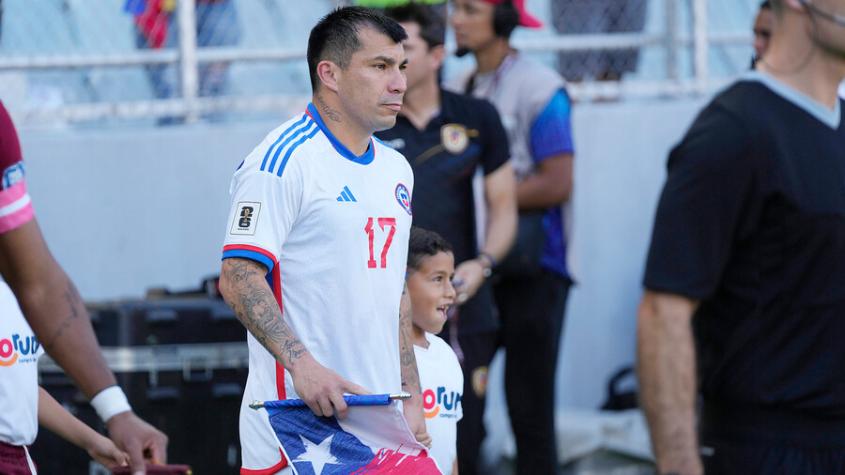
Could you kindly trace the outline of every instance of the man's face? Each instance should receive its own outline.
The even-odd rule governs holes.
[[[454,0],[452,13],[450,17],[450,23],[454,30],[458,48],[465,48],[475,52],[496,37],[493,27],[493,19],[495,6],[482,0]]]
[[[442,61],[442,47],[429,48],[428,44],[420,35],[420,25],[414,22],[402,22],[400,24],[405,30],[408,35],[408,39],[403,42],[404,49],[408,62],[406,70],[407,88],[410,92],[417,86],[426,81],[436,78],[437,72]]]
[[[755,52],[757,58],[761,58],[767,50],[771,36],[774,22],[774,19],[772,10],[768,8],[761,8],[756,16],[753,28],[754,38],[754,42],[753,44]]]
[[[815,18],[811,25],[813,38],[818,46],[841,61],[845,61],[845,26],[839,24],[833,21],[821,18],[810,10],[810,15]],[[817,9],[840,17],[845,16],[845,0],[813,0],[812,5]]]
[[[362,47],[352,55],[346,69],[338,68],[337,79],[338,96],[346,114],[357,126],[370,133],[389,129],[394,125],[402,104],[406,86],[405,68],[406,62],[404,50],[402,44],[393,42],[389,37],[370,28],[363,28],[357,34]]]

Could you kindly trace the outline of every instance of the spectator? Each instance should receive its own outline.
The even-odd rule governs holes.
[[[562,34],[640,33],[644,29],[647,0],[556,0],[551,2],[553,23],[556,30]],[[639,54],[639,48],[627,49],[562,52],[559,56],[559,71],[568,81],[597,80],[620,80],[625,73],[636,71]]]
[[[509,38],[516,26],[539,28],[543,24],[527,12],[523,0],[455,0],[451,19],[460,53],[473,52],[478,67],[469,76],[456,81],[455,88],[489,100],[496,106],[508,131],[511,160],[518,179],[517,201],[520,212],[516,245],[498,268],[498,280],[494,292],[502,325],[501,340],[505,348],[505,388],[510,418],[517,444],[517,473],[522,474],[556,474],[557,461],[554,422],[554,383],[563,318],[570,282],[566,261],[566,248],[562,207],[570,198],[572,187],[573,145],[570,124],[570,102],[559,73],[529,59],[511,46]],[[461,450],[461,474],[478,474],[478,467],[464,463],[464,458],[475,463],[476,445]]]
[[[135,15],[136,43],[138,48],[158,49],[175,47],[178,43],[179,31],[176,24],[176,0],[126,0],[125,10]],[[198,47],[219,47],[234,46],[239,42],[241,33],[234,0],[196,0],[196,31]],[[228,62],[199,63],[199,96],[204,97],[221,95],[226,92],[228,77]],[[155,97],[159,99],[164,99],[176,96],[179,86],[175,69],[171,66],[153,65],[146,67]],[[169,117],[164,123],[178,122]]]
[[[493,265],[504,257],[511,245],[516,227],[515,174],[510,164],[507,137],[495,108],[487,101],[442,90],[438,83],[438,74],[444,58],[445,20],[425,6],[410,5],[388,9],[385,13],[402,24],[409,36],[404,44],[409,63],[406,71],[408,85],[403,106],[394,128],[376,135],[396,147],[409,161],[415,173],[414,224],[443,235],[453,246],[455,259],[459,264],[455,273],[458,308],[445,335],[462,356],[464,376],[464,417],[459,424],[458,441],[462,467],[474,466],[479,443],[483,438],[483,422],[487,369],[498,346],[499,326],[494,312],[492,287],[488,279]],[[485,206],[487,217],[484,221],[485,242],[477,243],[475,205]],[[483,176],[483,200],[476,204],[473,195],[473,178],[478,168]]]
[[[756,69],[712,99],[668,158],[668,176],[658,206],[644,279],[645,292],[639,309],[638,356],[641,401],[646,414],[659,473],[739,475],[766,474],[841,474],[845,469],[845,348],[841,342],[845,329],[845,193],[845,121],[841,120],[845,102],[837,97],[837,88],[845,76],[845,43],[842,26],[828,10],[845,12],[845,1],[811,2],[771,0],[775,21],[770,47]]]

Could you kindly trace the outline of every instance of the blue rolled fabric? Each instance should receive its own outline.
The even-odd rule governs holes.
[[[390,404],[390,394],[376,394],[374,395],[345,395],[344,399],[348,406],[381,406]],[[288,400],[264,401],[264,408],[268,409],[281,408],[304,407],[307,405],[300,399],[286,399]]]

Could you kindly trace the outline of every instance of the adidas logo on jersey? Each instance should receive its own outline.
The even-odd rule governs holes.
[[[357,200],[350,190],[349,190],[348,186],[344,186],[344,187],[337,199],[338,202],[357,202]]]

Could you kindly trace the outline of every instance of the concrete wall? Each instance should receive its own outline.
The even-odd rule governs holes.
[[[78,285],[84,297],[92,300],[141,295],[147,287],[162,285],[177,288],[196,286],[202,277],[217,272],[228,204],[228,187],[231,174],[240,161],[276,123],[253,123],[241,125],[203,125],[139,130],[45,131],[25,130],[21,134],[36,213],[54,253]],[[644,258],[656,199],[664,177],[664,159],[701,105],[700,100],[593,105],[576,108],[574,123],[577,151],[574,211],[575,225],[572,248],[579,285],[572,291],[565,328],[558,381],[560,406],[595,407],[603,401],[605,380],[616,368],[633,362],[635,315]],[[493,410],[500,411],[501,394],[493,396]],[[493,374],[493,385],[501,375]]]
[[[177,288],[197,286],[202,277],[217,272],[228,210],[228,186],[233,171],[250,150],[273,128],[275,124],[251,124],[246,126],[224,126],[202,125],[190,127],[149,128],[136,131],[117,129],[97,131],[25,131],[21,133],[30,189],[38,218],[53,252],[75,281],[84,297],[93,300],[142,295],[146,287],[162,285]]]
[[[606,378],[621,366],[633,364],[636,309],[641,293],[641,282],[656,204],[665,176],[665,163],[670,149],[680,139],[704,101],[666,101],[593,106],[575,110],[576,159],[574,211],[574,232],[571,255],[578,284],[570,295],[563,338],[558,383],[559,404],[594,408],[604,400]]]

